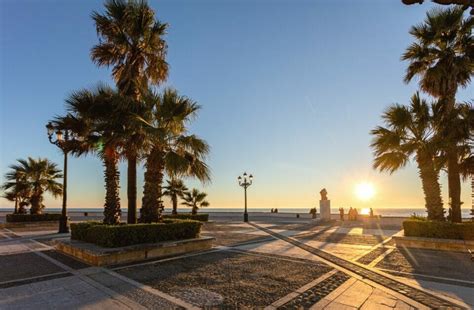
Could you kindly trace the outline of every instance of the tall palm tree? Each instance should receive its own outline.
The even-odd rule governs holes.
[[[162,186],[164,174],[175,177],[186,176],[195,177],[204,183],[210,180],[209,169],[204,160],[209,151],[209,147],[205,141],[194,135],[187,135],[186,125],[196,114],[199,106],[187,97],[181,96],[174,90],[166,88],[161,96],[150,91],[146,99],[152,112],[150,120],[142,120],[142,124],[148,133],[147,141],[150,146],[150,151],[146,157],[144,180],[144,189],[140,222],[155,222],[160,220],[162,207],[160,203],[162,195]]]
[[[45,158],[34,159],[30,157],[27,159],[17,159],[18,164],[12,165],[10,167],[11,171],[6,174],[7,183],[6,181],[2,187],[5,190],[12,190],[12,192],[18,195],[22,193],[29,194],[28,201],[31,205],[30,214],[41,214],[44,208],[43,201],[45,193],[49,193],[55,198],[62,195],[62,184],[56,181],[62,177],[61,170],[57,168],[57,165]]]
[[[91,59],[99,66],[113,67],[112,74],[120,94],[139,101],[142,93],[147,91],[149,84],[157,85],[166,80],[168,73],[168,65],[165,59],[167,51],[167,45],[163,38],[166,33],[167,25],[155,19],[155,14],[146,1],[126,0],[108,0],[105,4],[105,13],[101,14],[94,11],[92,17],[95,23],[100,42],[91,49]],[[136,131],[130,134],[129,139],[125,146],[128,163],[127,180],[128,216],[128,223],[136,223],[137,195],[136,170],[138,157],[142,146],[143,136],[138,127],[131,127]]]
[[[3,197],[4,198],[15,203],[14,208],[14,214],[16,214],[25,207],[29,205],[29,201],[31,194],[31,189],[26,179],[26,175],[16,169],[12,169],[12,170],[6,173],[5,176],[6,181],[0,188],[4,192]]]
[[[197,214],[198,209],[202,208],[203,207],[207,207],[210,205],[208,201],[205,200],[207,194],[203,192],[199,192],[197,189],[193,188],[191,192],[185,192],[183,198],[184,202],[182,204],[192,208],[192,214]]]
[[[74,92],[66,99],[66,106],[68,114],[55,120],[54,126],[61,129],[70,129],[76,137],[75,145],[71,146],[71,153],[77,156],[90,153],[95,153],[102,159],[104,166],[104,175],[106,191],[104,209],[104,224],[120,224],[121,208],[119,194],[119,184],[120,174],[118,168],[118,163],[122,155],[126,139],[128,135],[127,127],[122,125],[133,115],[130,109],[137,106],[119,94],[113,89],[105,85],[100,84],[92,90],[85,89]]]
[[[170,197],[172,204],[173,209],[172,210],[172,214],[177,214],[177,212],[178,198],[182,198],[184,194],[188,189],[187,188],[184,184],[182,180],[175,178],[171,178],[171,180],[167,180],[167,184],[164,188],[165,190],[162,195],[168,196]]]
[[[379,126],[370,132],[374,137],[371,146],[373,148],[375,157],[373,165],[375,169],[392,173],[404,167],[413,157],[416,161],[425,197],[425,202],[428,214],[428,218],[434,220],[444,220],[444,212],[440,185],[438,180],[439,176],[439,167],[436,163],[437,147],[437,138],[433,129],[432,122],[433,122],[429,104],[416,93],[411,99],[410,106],[404,106],[396,104],[389,107],[384,113],[382,117],[386,127]]]
[[[410,82],[415,76],[419,77],[420,89],[439,99],[444,106],[444,131],[446,140],[452,140],[448,133],[453,126],[451,123],[452,119],[452,111],[455,107],[455,97],[459,87],[466,87],[474,74],[474,39],[472,32],[474,25],[474,18],[470,16],[464,19],[462,8],[454,7],[445,9],[436,8],[428,12],[423,24],[413,26],[409,33],[417,40],[410,45],[402,56],[402,60],[410,61],[406,71],[405,82]],[[453,213],[452,220],[456,222],[461,222],[461,189],[459,159],[454,141],[446,148],[448,160],[447,164],[450,202]]]

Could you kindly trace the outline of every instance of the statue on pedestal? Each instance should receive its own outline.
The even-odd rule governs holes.
[[[330,201],[327,196],[328,193],[326,189],[324,187],[320,192],[321,197],[320,202],[320,209],[321,219],[324,220],[329,220],[331,219],[330,202]]]
[[[322,201],[327,200],[328,200],[327,195],[328,193],[326,189],[324,188],[320,191],[321,199]]]

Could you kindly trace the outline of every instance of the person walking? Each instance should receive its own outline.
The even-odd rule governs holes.
[[[339,208],[339,213],[341,222],[342,221],[344,221],[344,210],[341,206],[341,208]]]

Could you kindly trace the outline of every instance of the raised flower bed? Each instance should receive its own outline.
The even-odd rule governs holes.
[[[202,225],[199,221],[184,220],[166,220],[160,223],[141,224],[104,225],[98,222],[87,222],[71,224],[71,239],[92,243],[104,247],[113,248],[139,244],[188,239],[199,237],[200,230]]]
[[[404,231],[393,236],[393,239],[398,247],[419,248],[438,250],[453,251],[468,252],[470,250],[474,249],[474,222],[455,223],[430,221],[421,219],[411,219],[403,222]]]
[[[202,222],[187,220],[166,220],[160,223],[142,224],[105,225],[98,222],[87,222],[71,224],[71,240],[59,240],[56,244],[56,248],[63,253],[73,256],[80,260],[95,266],[110,265],[140,261],[148,259],[169,256],[210,249],[214,238],[199,237]]]

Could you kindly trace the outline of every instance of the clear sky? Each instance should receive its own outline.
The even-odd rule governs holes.
[[[243,194],[236,177],[245,171],[255,174],[254,184],[249,189],[249,207],[312,207],[318,202],[320,188],[327,188],[333,207],[367,206],[354,195],[355,185],[366,180],[376,186],[376,194],[369,205],[375,207],[423,207],[423,197],[416,169],[413,165],[391,176],[373,171],[369,131],[380,123],[381,112],[392,102],[406,103],[417,88],[416,82],[406,86],[402,80],[406,64],[400,61],[400,55],[412,40],[408,33],[410,26],[423,20],[425,12],[434,5],[427,1],[424,5],[405,6],[399,1],[312,1],[293,0],[227,1],[152,1],[158,20],[169,23],[168,35],[170,75],[166,85],[174,87],[203,106],[199,116],[190,130],[206,139],[212,147],[209,163],[213,172],[212,184],[203,187],[192,181],[187,182],[189,186],[198,186],[208,193],[211,207],[242,207]],[[0,94],[0,172],[2,176],[15,159],[29,156],[49,158],[62,166],[62,156],[58,149],[48,142],[44,126],[53,116],[64,113],[64,100],[70,92],[103,81],[112,84],[108,68],[97,68],[89,58],[89,50],[98,40],[90,15],[93,10],[102,10],[102,1],[2,0],[0,4],[0,62],[1,69]],[[69,168],[69,206],[79,208],[102,207],[104,194],[102,165],[98,157],[71,158]],[[126,165],[122,162],[121,203],[126,207]],[[474,97],[471,87],[457,94],[460,101]],[[470,205],[469,185],[463,183],[464,208]],[[58,208],[62,202],[48,198],[45,205]],[[443,192],[447,201],[446,175],[442,174]],[[143,182],[143,170],[139,169],[139,193]],[[12,206],[6,200],[0,200],[0,207]]]

